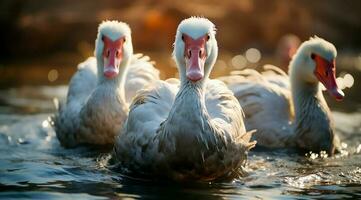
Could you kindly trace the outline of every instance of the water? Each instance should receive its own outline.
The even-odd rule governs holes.
[[[107,153],[85,148],[69,149],[62,148],[57,140],[54,132],[47,120],[54,111],[53,100],[54,96],[64,100],[66,92],[66,86],[56,86],[52,87],[27,87],[0,90],[0,198],[39,199],[110,199],[121,198],[136,199],[140,198],[189,199],[283,199],[291,198],[306,199],[310,198],[319,199],[361,198],[361,107],[354,102],[351,110],[347,99],[344,107],[339,105],[334,110],[334,114],[337,130],[343,142],[344,152],[330,159],[322,155],[311,154],[306,157],[288,150],[266,151],[252,151],[249,155],[249,163],[246,169],[249,175],[229,183],[205,183],[183,184],[156,183],[144,180],[134,180],[110,170],[106,165]]]

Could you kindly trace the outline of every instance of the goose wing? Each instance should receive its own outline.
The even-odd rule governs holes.
[[[67,100],[65,104],[60,104],[58,110],[53,119],[56,132],[57,135],[62,144],[66,146],[72,146],[76,145],[77,141],[75,137],[74,130],[78,130],[80,122],[79,113],[82,107],[96,86],[97,82],[97,72],[96,59],[93,57],[91,57],[78,65],[78,70],[71,79],[68,90]]]
[[[154,138],[163,121],[165,121],[172,107],[179,86],[178,81],[173,80],[161,81],[156,81],[151,89],[143,89],[139,91],[133,99],[130,108],[129,115],[124,127],[117,138],[114,150],[117,158],[120,158],[120,163],[127,163],[127,166],[137,167],[142,166],[151,166],[150,162],[161,158],[154,158],[154,156],[159,154],[156,153],[158,145],[154,145]],[[149,155],[143,157],[145,148]],[[140,171],[148,171],[144,169]]]
[[[222,81],[216,80],[209,80],[206,86],[206,97],[205,95],[206,103],[206,107],[213,123],[224,130],[221,132],[226,132],[230,134],[230,136],[234,141],[241,139],[248,149],[253,148],[256,142],[250,142],[253,131],[246,131],[243,119],[244,114],[242,109],[239,103],[232,93]]]
[[[225,81],[229,88],[231,89],[241,105],[245,113],[246,130],[254,129],[258,130],[255,137],[259,145],[271,147],[284,147],[291,133],[290,123],[289,123],[293,116],[293,107],[291,104],[291,95],[287,74],[280,72],[278,68],[270,66],[266,66],[263,72],[260,73],[252,69],[247,69],[242,71],[234,72],[232,76],[219,78],[224,81]]]

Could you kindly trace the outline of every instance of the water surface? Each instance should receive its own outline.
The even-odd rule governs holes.
[[[344,152],[332,158],[321,155],[311,154],[307,157],[288,150],[266,151],[252,151],[249,155],[249,163],[246,168],[248,175],[229,183],[218,183],[172,184],[130,179],[109,169],[106,164],[107,153],[85,148],[65,149],[61,147],[47,119],[54,113],[53,97],[64,99],[66,94],[66,86],[24,87],[0,90],[0,198],[69,199],[108,199],[123,198],[136,199],[141,198],[186,199],[266,199],[293,198],[304,199],[311,198],[318,199],[361,198],[361,107],[355,103],[351,105],[346,101],[345,106],[337,105],[333,112],[338,133],[343,142]]]

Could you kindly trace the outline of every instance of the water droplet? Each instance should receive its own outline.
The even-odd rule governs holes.
[[[361,145],[360,143],[356,149],[356,153],[360,153],[361,151]]]
[[[310,159],[314,160],[318,158],[320,156],[316,153],[311,153],[310,158]]]
[[[46,128],[50,125],[49,124],[48,120],[44,120],[42,123],[42,127],[45,128]]]
[[[320,151],[320,158],[327,158],[328,156],[327,152],[325,151]]]

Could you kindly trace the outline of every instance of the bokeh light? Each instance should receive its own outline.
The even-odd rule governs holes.
[[[347,73],[342,77],[342,76],[336,78],[336,80],[338,87],[342,90],[347,88],[351,88],[353,86],[354,82],[354,78],[351,74]],[[326,88],[322,85],[324,84],[320,84],[322,90],[326,90]]]
[[[53,69],[49,71],[48,76],[48,80],[51,82],[53,82],[57,80],[58,78],[58,71],[55,69]]]
[[[350,74],[346,74],[343,78],[344,86],[350,88],[352,87],[354,83],[354,79],[352,75]]]
[[[227,68],[227,65],[225,61],[221,59],[220,59],[216,61],[215,66],[217,69],[223,70]]]
[[[245,54],[247,60],[251,63],[257,63],[261,58],[261,53],[258,49],[254,48],[251,48],[247,50]]]
[[[237,69],[241,69],[245,67],[246,67],[247,61],[247,59],[242,55],[237,55],[235,56],[231,59],[231,63],[233,67]]]

